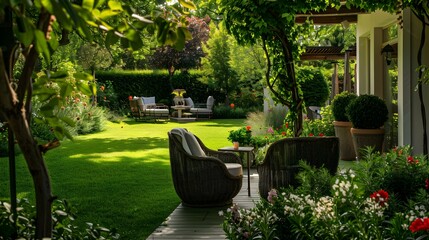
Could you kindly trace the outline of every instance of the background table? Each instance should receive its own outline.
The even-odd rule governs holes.
[[[241,153],[239,152],[246,153],[247,155],[247,166],[248,184],[248,196],[251,196],[250,189],[250,166],[252,162],[253,160],[253,153],[254,147],[240,147],[237,149],[231,146],[227,147],[219,148],[218,151],[235,152]],[[252,161],[251,160],[252,158]]]

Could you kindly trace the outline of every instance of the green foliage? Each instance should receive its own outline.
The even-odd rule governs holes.
[[[249,126],[245,127],[243,127],[236,130],[233,130],[229,131],[229,135],[228,135],[227,139],[232,142],[239,142],[240,145],[244,145],[246,146],[250,145],[251,141],[252,134],[251,127]]]
[[[332,105],[332,110],[334,118],[337,121],[349,121],[348,117],[346,113],[346,110],[351,101],[358,97],[354,93],[350,93],[346,91],[336,95],[333,100]]]
[[[98,45],[92,45],[86,44],[82,46],[81,46],[77,52],[77,58],[79,62],[79,63],[84,69],[93,71],[101,69],[105,69],[109,67],[111,65],[113,60],[111,55],[106,48],[97,46]]]
[[[77,110],[73,114],[78,114],[73,117],[77,120],[74,130],[79,135],[83,134],[87,134],[99,132],[105,130],[105,126],[107,122],[104,109],[96,106],[89,106],[85,107],[79,106]]]
[[[346,109],[346,113],[354,128],[369,129],[376,129],[381,127],[388,118],[388,110],[385,102],[380,98],[376,96],[364,94],[357,97],[357,98],[350,102]]]
[[[223,89],[224,93],[228,99],[230,94],[237,88],[238,81],[237,74],[232,67],[230,62],[231,52],[231,45],[233,40],[227,33],[224,29],[222,24],[217,27],[214,23],[210,23],[210,38],[207,43],[203,48],[206,55],[202,60],[202,68],[204,72],[204,78],[210,86],[214,86],[219,89]]]
[[[330,175],[326,169],[315,169],[300,162],[301,172],[297,175],[301,185],[296,188],[286,186],[282,189],[272,189],[269,193],[268,198],[256,204],[254,208],[245,210],[235,206],[228,209],[224,215],[223,229],[229,239],[261,239],[265,232],[269,232],[270,239],[281,239],[287,236],[292,239],[424,239],[427,235],[428,224],[423,226],[423,220],[427,219],[429,206],[429,167],[427,157],[410,157],[410,147],[397,148],[385,155],[368,151],[366,160],[356,164],[356,171],[347,168],[334,176]],[[268,212],[274,218],[268,219],[263,218],[263,212]],[[416,231],[411,226],[420,223],[423,228]]]
[[[0,157],[7,156],[8,144],[8,134],[6,126],[2,123],[0,121]]]
[[[426,186],[425,180],[429,178],[429,163],[427,157],[421,156],[411,156],[412,148],[409,146],[395,148],[384,154],[374,153],[372,148],[366,148],[364,158],[356,168],[356,173],[359,174],[361,183],[364,187],[363,189],[367,194],[375,190],[373,189],[383,189],[389,192],[395,198],[397,206],[391,206],[394,207],[403,207],[407,202],[407,200],[415,198],[418,193],[417,189],[424,189]]]
[[[303,95],[304,102],[306,106],[324,106],[329,96],[329,90],[327,82],[322,73],[320,69],[310,66],[297,67],[296,79],[297,78],[300,84]]]
[[[232,110],[229,106],[221,105],[217,105],[213,110],[213,117],[219,119],[239,119],[246,118],[246,117],[248,113],[254,109],[244,109],[240,107],[234,107]]]
[[[303,136],[335,136],[335,130],[333,124],[333,120],[332,105],[327,105],[329,106],[323,107],[321,109],[321,119],[316,119],[312,120],[306,119],[304,120],[303,131]]]
[[[38,73],[37,77],[33,86],[33,101],[37,107],[35,109],[33,116],[36,124],[46,124],[51,128],[57,139],[61,140],[65,137],[72,138],[72,136],[66,127],[74,127],[74,121],[68,116],[58,116],[55,114],[57,110],[67,107],[72,103],[78,101],[88,102],[88,96],[94,94],[96,90],[95,85],[92,81],[92,76],[84,73],[77,73],[71,66],[65,66],[64,68],[56,72]]]
[[[110,230],[97,224],[89,223],[91,222],[86,223],[86,229],[82,229],[77,226],[75,222],[76,217],[77,217],[75,208],[70,205],[67,200],[55,200],[52,207],[53,220],[53,239],[66,239],[81,240],[85,239],[89,240],[106,239],[119,239],[120,236],[115,229]],[[35,231],[35,206],[31,205],[28,199],[18,199],[17,214],[17,237],[25,239],[33,239]],[[7,202],[0,202],[0,239],[11,239],[13,235],[13,227],[11,205]]]

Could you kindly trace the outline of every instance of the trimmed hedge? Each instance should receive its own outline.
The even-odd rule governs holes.
[[[111,110],[126,112],[129,108],[128,96],[143,96],[147,97],[151,96],[155,96],[156,102],[168,105],[173,105],[172,98],[173,100],[172,89],[181,88],[186,90],[185,97],[191,97],[195,103],[206,103],[208,96],[212,95],[215,99],[217,103],[224,102],[225,97],[218,91],[209,89],[208,85],[198,80],[201,76],[200,72],[196,71],[186,72],[180,72],[173,75],[171,83],[172,86],[170,86],[168,73],[165,71],[161,72],[150,71],[147,70],[143,71],[119,71],[97,72],[96,78],[99,86],[103,85],[108,85],[112,87],[117,99],[113,99],[108,105]]]

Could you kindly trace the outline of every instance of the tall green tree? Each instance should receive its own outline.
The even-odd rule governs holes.
[[[229,98],[231,93],[235,90],[237,86],[238,80],[236,72],[232,68],[230,60],[231,52],[231,44],[233,40],[227,33],[221,25],[217,26],[213,23],[210,26],[210,38],[207,43],[203,48],[206,54],[206,55],[202,60],[202,68],[205,74],[208,83],[213,86],[214,85],[222,91],[225,95],[225,104],[229,105]]]
[[[266,57],[267,62],[266,83],[274,95],[274,99],[286,106],[290,109],[291,117],[294,123],[294,135],[298,136],[302,133],[303,115],[303,99],[298,82],[295,76],[295,66],[294,62],[298,59],[301,48],[300,42],[300,38],[305,38],[309,31],[309,24],[295,25],[295,14],[305,12],[310,10],[323,11],[330,5],[325,0],[308,1],[255,1],[251,0],[237,1],[218,0],[219,6],[228,30],[232,33],[240,44],[253,44],[259,41],[262,42]]]
[[[41,108],[40,114],[51,121],[56,136],[60,139],[67,135],[60,123],[62,121],[69,123],[69,119],[61,119],[53,113],[55,108],[65,103],[68,96],[76,89],[91,93],[88,83],[92,78],[84,74],[75,74],[76,84],[72,86],[64,83],[65,73],[48,72],[40,81],[37,89],[33,89],[33,71],[40,54],[46,62],[50,62],[52,53],[56,50],[61,43],[67,43],[67,34],[74,31],[87,41],[92,42],[97,37],[105,42],[106,48],[119,41],[123,48],[139,49],[143,47],[143,33],[153,35],[155,40],[160,43],[173,45],[179,48],[183,47],[189,33],[186,27],[187,22],[185,16],[188,10],[194,8],[194,4],[186,0],[179,0],[180,4],[170,5],[163,5],[161,10],[155,11],[149,16],[141,16],[126,2],[110,0],[59,1],[59,0],[46,1],[2,0],[0,4],[0,67],[0,119],[7,123],[8,127],[14,135],[24,157],[32,177],[35,190],[36,206],[36,230],[34,239],[52,238],[52,225],[51,204],[54,198],[51,191],[50,177],[42,154],[50,148],[45,146],[39,146],[33,137],[30,127],[30,123],[32,115],[32,100],[35,95],[45,103]],[[23,68],[16,81],[14,81],[13,70],[17,59],[21,54],[25,58]],[[59,96],[54,89],[49,89],[49,81],[56,82],[61,88]]]

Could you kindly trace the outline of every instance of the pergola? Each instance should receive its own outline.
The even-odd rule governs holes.
[[[306,47],[306,51],[299,58],[304,61],[321,60],[329,60],[334,61],[341,60],[345,60],[345,70],[343,86],[343,90],[351,91],[350,60],[356,59],[356,49],[355,47],[347,49],[344,52],[342,47],[328,46],[312,46]],[[353,7],[349,8],[345,7],[345,1],[342,2],[344,3],[339,9],[333,8],[329,8],[325,11],[321,12],[312,11],[301,14],[297,14],[295,19],[296,23],[304,23],[307,19],[312,20],[313,24],[318,25],[338,24],[342,23],[343,27],[347,27],[349,23],[356,23],[358,14],[367,13],[361,9]],[[332,87],[331,100],[339,91],[337,64],[334,64],[334,73],[332,77]]]

